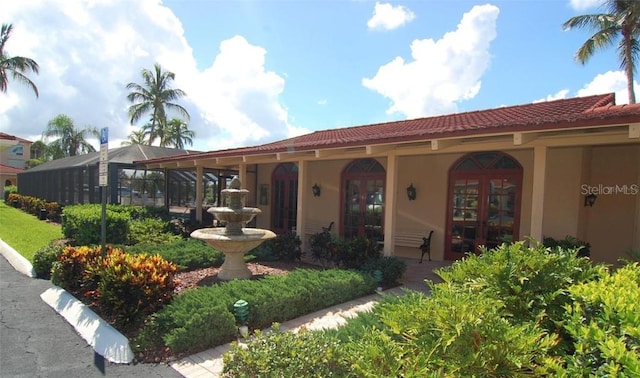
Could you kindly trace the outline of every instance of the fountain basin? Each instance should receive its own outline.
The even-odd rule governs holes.
[[[242,279],[250,278],[252,274],[244,262],[244,256],[246,252],[262,244],[264,241],[276,237],[275,233],[268,230],[253,228],[242,228],[240,234],[229,234],[227,229],[223,227],[217,227],[215,228],[209,228],[199,229],[192,232],[191,237],[205,241],[210,246],[222,252],[225,256],[225,260],[220,269],[218,274],[218,278],[223,280]]]

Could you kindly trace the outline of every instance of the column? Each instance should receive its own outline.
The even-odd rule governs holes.
[[[530,236],[541,243],[543,239],[543,214],[545,191],[546,168],[547,146],[535,146],[534,151],[533,183],[532,188],[531,215]]]
[[[196,200],[195,198],[196,205],[196,221],[201,223],[203,219],[202,218],[202,214],[203,192],[203,166],[196,166]]]
[[[396,202],[397,203],[398,161],[397,157],[394,153],[390,153],[387,157],[386,179],[385,188],[386,186],[384,200],[385,204],[384,217],[384,247],[383,252],[385,256],[391,256],[393,251],[395,236]]]

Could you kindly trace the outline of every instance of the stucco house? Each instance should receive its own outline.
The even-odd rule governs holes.
[[[368,235],[382,240],[385,255],[418,258],[420,239],[433,229],[432,254],[433,260],[455,260],[483,245],[492,247],[504,241],[572,236],[590,243],[592,260],[614,263],[630,248],[640,248],[640,105],[616,105],[614,93],[438,116],[320,131],[268,144],[142,161],[148,168],[193,169],[199,178],[206,169],[237,170],[243,185],[252,192],[246,205],[262,209],[255,226],[281,232],[294,229],[306,243],[309,236],[335,221],[334,232],[342,236]],[[201,207],[201,190],[196,193],[196,206]]]
[[[32,143],[31,141],[1,132],[0,133],[0,191],[4,191],[4,186],[17,185],[17,174],[23,171],[27,166],[27,162],[30,158],[30,147]]]

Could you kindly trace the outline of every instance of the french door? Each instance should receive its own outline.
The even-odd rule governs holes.
[[[277,234],[282,234],[296,228],[297,222],[298,177],[298,169],[296,164],[290,163],[280,164],[274,171],[272,176],[273,198],[271,229]]]
[[[374,159],[360,159],[352,162],[345,170],[342,175],[343,191],[341,225],[341,232],[343,236],[349,238],[363,236],[372,239],[382,240],[383,236],[384,202],[384,192],[385,172],[383,167]]]
[[[445,258],[451,260],[460,258],[469,253],[478,253],[480,245],[490,249],[506,242],[514,241],[518,237],[519,231],[520,206],[522,171],[519,164],[513,160],[509,164],[477,166],[473,169],[454,169],[450,172],[447,223],[445,250]],[[485,155],[492,154],[499,159],[507,156],[501,153],[481,153]],[[488,165],[491,156],[484,156],[484,163]]]

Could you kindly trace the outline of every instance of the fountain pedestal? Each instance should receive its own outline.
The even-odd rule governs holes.
[[[249,191],[245,189],[240,189],[240,180],[235,176],[231,182],[229,188],[221,191],[229,201],[229,207],[217,207],[209,208],[208,212],[213,214],[220,221],[226,223],[226,227],[207,228],[196,230],[191,233],[191,237],[205,241],[210,246],[222,252],[225,256],[225,260],[220,269],[217,277],[223,280],[244,279],[249,278],[253,275],[244,262],[244,255],[250,250],[258,246],[265,241],[276,236],[272,231],[255,228],[244,228],[244,225],[260,213],[260,209],[243,206],[243,198]]]

